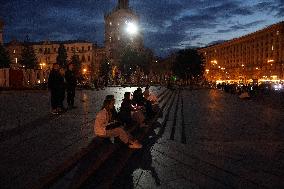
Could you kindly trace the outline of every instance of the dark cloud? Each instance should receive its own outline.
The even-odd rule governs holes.
[[[256,21],[249,23],[244,24],[238,23],[229,27],[228,29],[221,29],[216,32],[217,33],[227,33],[239,30],[247,30],[249,28],[254,27],[258,25],[267,22],[264,20],[260,20]]]
[[[145,45],[153,49],[160,54],[171,51],[171,49],[181,48],[187,46],[205,45],[217,39],[210,38],[210,35],[218,33],[231,33],[248,30],[252,27],[273,23],[273,20],[265,23],[262,19],[257,17],[256,14],[262,14],[274,16],[275,20],[284,17],[284,4],[283,0],[266,0],[254,1],[254,3],[237,0],[193,0],[189,1],[181,0],[166,0],[160,1],[146,0],[140,1],[134,0],[130,0],[130,6],[140,15],[141,25],[143,29]],[[20,0],[6,1],[0,0],[0,17],[4,18],[6,24],[5,31],[5,41],[9,41],[13,38],[23,39],[29,33],[31,40],[62,40],[83,39],[103,44],[104,38],[104,15],[116,6],[116,0],[47,0]],[[245,17],[251,17],[251,20],[240,19]]]

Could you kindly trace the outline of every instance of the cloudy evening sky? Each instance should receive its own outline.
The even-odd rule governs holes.
[[[145,45],[155,51],[157,55],[165,55],[178,49],[195,46],[200,47],[222,40],[226,40],[241,36],[273,24],[284,20],[284,0],[249,0],[245,1],[231,0],[130,0],[130,6],[141,16],[141,29],[143,29]],[[91,41],[103,45],[104,35],[104,22],[103,18],[104,14],[110,11],[116,4],[116,0],[0,0],[0,17],[5,21],[4,39],[6,43],[13,39],[23,40],[28,33],[32,41],[51,40],[68,40],[79,39]]]

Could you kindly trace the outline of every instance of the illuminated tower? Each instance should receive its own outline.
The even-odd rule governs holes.
[[[105,46],[106,54],[107,58],[113,62],[113,63],[117,63],[122,53],[123,49],[127,47],[134,49],[138,49],[138,50],[143,48],[143,38],[141,32],[139,28],[139,16],[135,12],[130,9],[128,0],[118,0],[118,4],[109,14],[105,15]]]
[[[4,23],[0,18],[0,44],[3,44],[3,31]]]
[[[119,0],[118,4],[118,8],[121,9],[129,9],[129,1],[127,0]]]

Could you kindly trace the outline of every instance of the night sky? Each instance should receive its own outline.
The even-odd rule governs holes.
[[[226,40],[241,36],[278,22],[284,20],[284,0],[249,0],[245,1],[229,0],[130,0],[130,7],[140,15],[141,21],[141,25],[144,35],[145,46],[154,50],[157,55],[163,56],[178,49],[189,47],[201,47],[219,41]],[[109,12],[116,4],[117,0],[0,0],[0,16],[6,24],[4,32],[4,41],[8,42],[13,39],[23,40],[28,33],[32,41],[53,40],[71,40],[78,39],[91,41],[103,46],[104,34],[104,14]]]

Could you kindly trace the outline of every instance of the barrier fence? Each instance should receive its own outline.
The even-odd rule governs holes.
[[[49,71],[40,70],[28,69],[19,69],[3,68],[5,69],[0,69],[0,87],[5,88],[28,88],[33,87],[39,84],[46,83],[48,79]]]

